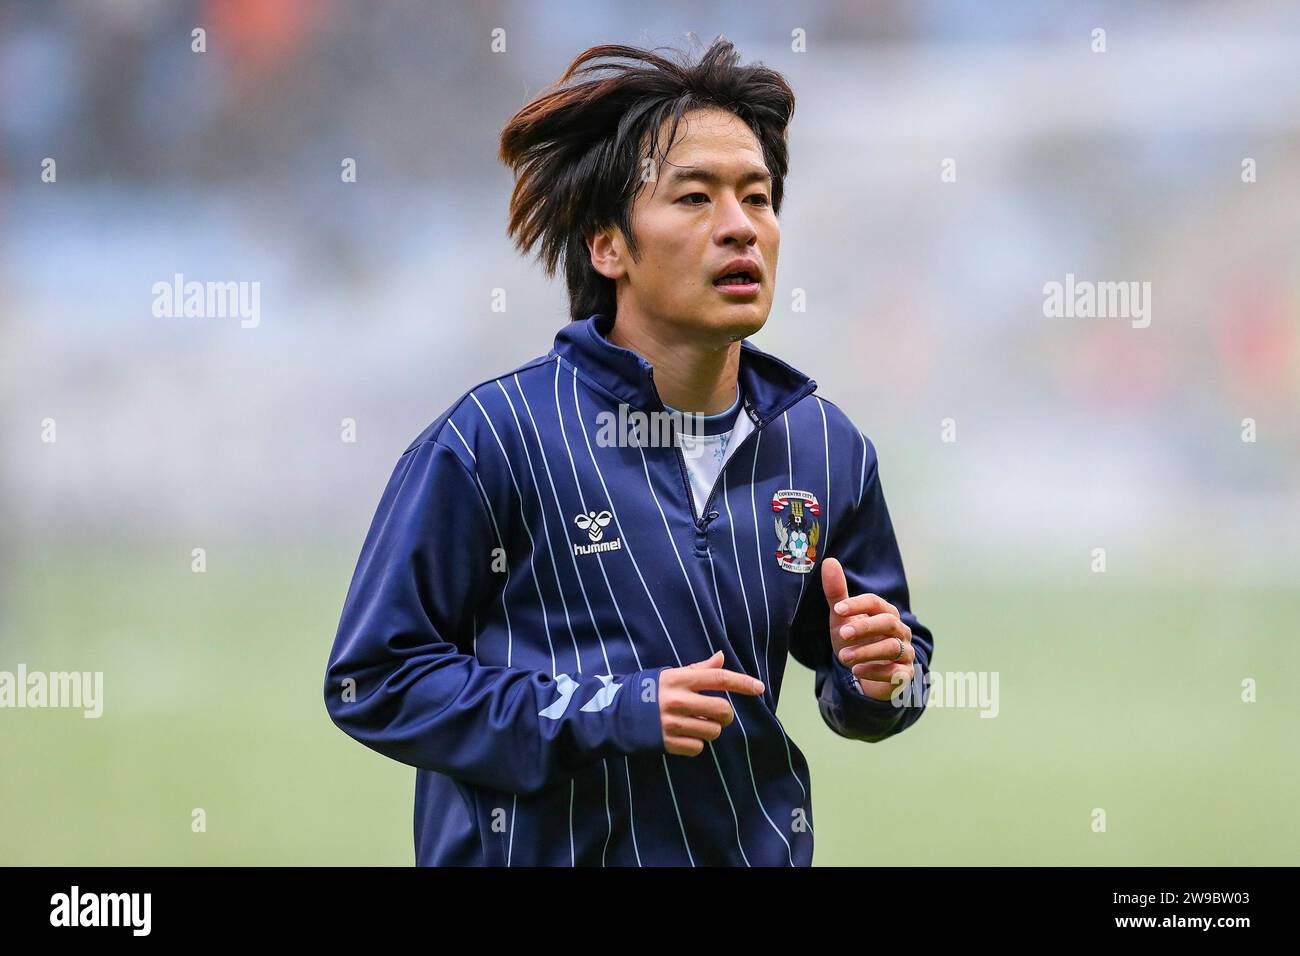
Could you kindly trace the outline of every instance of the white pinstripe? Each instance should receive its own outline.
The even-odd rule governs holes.
[[[517,391],[529,417],[539,449],[539,454],[551,489],[557,515],[561,528],[567,528],[563,510],[558,497],[558,492],[549,465],[538,427],[517,374],[513,376]],[[606,672],[612,674],[613,669],[610,662],[606,646],[594,615],[576,559],[572,551],[566,548],[570,556],[575,576],[579,584],[581,593],[599,643],[605,664]],[[606,842],[602,852],[602,866],[605,866],[607,847],[612,834],[612,816],[610,812],[608,785],[609,772],[608,767],[608,758],[603,758],[602,763],[605,776],[605,786],[607,821],[608,826]],[[558,568],[556,568],[556,582],[563,601],[563,592],[558,573]],[[634,853],[636,850],[635,827],[633,819],[632,824]],[[631,783],[629,774],[629,807]],[[521,441],[524,435],[521,429]],[[548,531],[548,548],[549,546],[549,529]],[[566,603],[566,618],[568,612]],[[554,563],[553,551],[551,556]]]
[[[733,555],[737,568],[737,578],[741,589],[742,599],[747,619],[753,657],[759,678],[764,681],[767,688],[771,689],[770,674],[770,668],[766,677],[763,673],[760,659],[757,651],[755,633],[749,609],[746,589],[744,583],[744,577],[739,559],[735,528],[734,516],[730,506],[725,479],[722,486],[725,507],[728,515],[728,523],[733,549]]]
[[[545,601],[535,567],[537,551],[536,544],[527,520],[525,504],[525,500],[506,451],[489,415],[475,394],[471,392],[470,397],[481,412],[502,454],[502,459],[506,465],[520,505],[521,523],[530,541],[529,568],[537,593],[550,655],[552,677],[558,673],[554,646],[550,632],[549,618],[546,612]],[[571,863],[576,866],[576,857],[574,857],[572,816],[570,815],[569,827],[571,850]],[[510,846],[512,851],[514,831],[514,812],[512,808],[512,818]],[[571,779],[571,802],[576,784]],[[508,853],[507,866],[510,866],[511,859]],[[512,665],[508,656],[507,667]],[[517,794],[513,803],[517,807]]]
[[[767,812],[759,794],[750,754],[748,737],[742,717],[738,708],[732,708],[741,731],[752,785],[757,802],[763,815],[780,839],[785,843],[790,861],[793,866],[792,851],[780,829],[771,818]],[[720,619],[725,631],[726,627],[723,607],[718,589],[712,554],[710,552],[709,557],[710,570]]]
[[[766,691],[771,691],[770,668],[765,679],[757,652],[755,633],[744,581],[744,577],[739,558],[735,527],[734,515],[730,507],[726,481],[723,477],[722,486],[724,502],[728,515],[728,524],[733,547],[733,555],[737,568],[737,579],[741,590],[742,600],[745,610],[753,655],[760,679],[764,680]],[[785,843],[790,860],[793,866],[792,850],[784,835],[768,814],[758,793],[756,782],[748,747],[748,737],[737,708],[736,715],[744,735],[747,761],[757,800],[761,811],[781,840]],[[716,574],[710,553],[710,567],[720,619],[725,629],[725,617],[716,582]],[[755,462],[761,435],[761,429],[755,436]]]
[[[476,472],[474,478],[487,509],[500,549],[505,553],[504,539],[501,534],[490,499]],[[507,660],[511,659],[512,633],[507,603],[504,599],[510,576],[509,565],[507,560],[506,565],[506,581],[501,592],[502,605],[507,627],[507,639],[508,645]],[[449,417],[447,423],[454,431],[474,463],[477,464],[477,457],[453,421]]]
[[[574,649],[577,673],[583,673],[581,657],[560,578],[549,532],[549,523],[546,517],[546,509],[541,503],[541,486],[537,479],[524,433],[512,400],[498,378],[496,383],[505,397],[516,425],[525,454],[530,476],[537,493],[539,508],[543,522],[543,534],[547,547],[568,630]]]
[[[788,483],[787,487],[794,488],[792,456],[790,430],[787,411],[782,416],[787,447]],[[795,603],[790,622],[787,626],[787,633],[793,634],[794,621],[801,603],[808,575],[804,574],[800,576],[800,591]],[[781,727],[783,735],[786,739],[787,756],[793,773],[792,758],[789,753],[789,738],[778,718],[778,723]],[[804,795],[805,803],[809,798],[806,790],[796,774],[796,778]],[[811,823],[808,829],[812,832]]]
[[[794,488],[790,430],[788,418],[788,411],[782,415],[786,439],[787,449],[789,488]],[[804,574],[800,576],[800,592],[795,604],[795,612],[790,622],[793,627],[793,622],[801,603],[808,575]]]
[[[643,450],[638,442],[637,449],[643,462],[643,469],[650,492],[663,521],[665,531],[691,595],[706,642],[712,654],[716,649],[704,620],[700,606],[688,574],[680,557],[663,509],[654,488],[648,472],[648,464]],[[705,745],[708,749],[712,757],[727,800],[732,812],[735,825],[738,849],[747,866],[751,865],[745,853],[741,839],[740,828],[735,806],[733,801],[715,749],[713,741],[705,741]],[[730,692],[724,692],[728,702],[732,703]],[[653,606],[654,602],[647,587],[647,595]],[[733,703],[733,712],[739,712]],[[754,774],[751,767],[751,776]],[[668,631],[665,626],[665,634]],[[742,723],[742,733],[744,732]],[[746,752],[748,756],[748,746]],[[638,577],[640,573],[638,569]],[[725,462],[723,468],[725,469]]]
[[[607,500],[610,504],[610,510],[614,511],[610,494],[592,449],[586,428],[582,423],[582,416],[578,398],[576,368],[571,368],[573,375],[573,392],[575,415],[590,457]],[[678,663],[681,667],[681,658],[651,596],[648,588],[642,576],[627,538],[627,537],[615,512],[614,518],[619,530],[620,535],[627,545],[627,551],[637,575],[641,582],[651,603],[651,606],[659,620],[669,644]],[[671,774],[668,767],[665,754],[662,759],[670,794],[690,863],[693,867],[695,863],[686,833],[671,778]],[[623,620],[617,601],[613,596],[613,589],[609,586],[608,577],[604,576],[621,621]],[[575,484],[577,482],[576,465],[574,465],[572,455],[570,450],[570,457],[571,465],[574,469]],[[558,409],[558,370],[561,360],[557,355],[557,411]],[[635,645],[631,640],[630,631],[627,633],[635,654]],[[637,653],[638,670],[643,669]],[[568,448],[567,431],[565,437],[566,450]],[[600,564],[602,571],[602,575],[604,575],[603,560]],[[561,414],[561,425],[563,431],[563,419]],[[626,632],[626,625],[624,621],[624,627]],[[586,506],[583,501],[584,511]]]
[[[751,468],[751,509],[753,514],[756,552],[756,560],[763,592],[765,612],[765,659],[770,677],[771,616],[766,585],[766,562],[763,558],[759,535],[756,502],[754,496],[756,480],[756,467],[761,437],[761,430],[756,438],[754,456]],[[794,769],[790,749],[790,739],[776,713],[775,694],[772,713],[781,731],[789,769],[803,795],[804,803],[808,800],[807,790]],[[809,829],[811,833],[811,823]]]
[[[574,631],[561,582],[549,532],[549,523],[546,517],[546,509],[541,503],[541,488],[536,476],[527,442],[513,402],[499,379],[495,381],[506,400],[516,426],[525,454],[530,476],[537,493],[539,508],[543,522],[543,534],[550,557],[558,593],[560,597],[567,627],[575,653],[576,671],[580,676],[583,672],[580,652]],[[576,855],[574,845],[573,808],[576,797],[576,779],[570,779],[570,829],[571,865],[576,866]],[[521,513],[525,515],[524,521],[526,525],[526,512],[521,501]],[[608,816],[609,808],[607,803],[606,808]]]
[[[558,393],[558,383],[561,360],[557,355],[554,382],[554,393],[557,415],[557,419],[570,464],[575,486],[583,511],[588,512],[586,501],[576,469],[576,464],[568,440]],[[620,607],[603,565],[603,558],[601,552],[596,553],[598,567],[599,567],[611,600],[633,655],[638,672],[644,669],[637,650],[622,614]],[[632,801],[632,791],[630,765],[629,759],[625,755],[624,760],[628,784],[629,804],[629,817],[633,841],[634,854],[637,860],[638,866],[642,866],[635,830],[635,819]],[[578,573],[578,580],[590,615],[591,607],[581,575]],[[670,792],[672,792],[671,778],[665,761],[665,772]],[[595,627],[595,617],[592,613],[593,627]],[[604,643],[602,638],[601,645],[604,654]],[[608,667],[608,657],[606,653],[606,661]],[[683,838],[685,842],[685,834],[683,828]],[[690,852],[687,844],[688,857]],[[576,571],[576,556],[575,559],[575,573]],[[557,508],[559,507],[557,496]]]
[[[867,448],[865,436],[859,431],[859,436],[862,440],[863,444],[862,449],[863,450],[860,478],[860,484],[857,504],[860,508],[864,488],[865,470],[865,465]]]
[[[474,477],[487,508],[490,519],[499,544],[504,555],[506,549],[490,499],[476,471]],[[506,580],[501,590],[501,600],[507,628],[507,662],[512,658],[512,631],[507,603],[505,597],[510,577],[508,560],[506,566]],[[507,847],[507,867],[511,864],[515,816],[517,808],[517,794],[512,799],[511,819]],[[454,431],[474,463],[477,465],[477,457],[450,416],[446,422]],[[475,656],[477,657],[476,645]]]
[[[761,429],[756,436],[755,446],[751,470],[750,490],[751,494],[751,509],[753,513],[754,520],[753,524],[755,537],[756,561],[760,574],[765,610],[765,642],[764,661],[770,678],[771,673],[770,654],[771,637],[770,630],[770,609],[766,586],[766,579],[763,573],[764,562],[762,558],[754,490],[756,479],[756,467],[761,441]],[[775,703],[772,710],[775,711]]]
[[[501,452],[517,496],[521,511],[521,523],[530,541],[529,569],[535,585],[543,618],[545,632],[552,664],[552,675],[557,674],[555,651],[550,633],[549,620],[545,607],[545,602],[535,568],[536,543],[528,524],[524,504],[525,500],[503,444],[490,418],[476,395],[471,392],[470,397],[479,408]],[[511,666],[511,662],[508,658],[506,666]]]
[[[823,508],[825,523],[822,539],[823,551],[830,538],[831,490],[829,474],[829,446],[827,424],[824,402],[820,396],[816,396],[822,420],[825,457],[825,480],[826,498]]]

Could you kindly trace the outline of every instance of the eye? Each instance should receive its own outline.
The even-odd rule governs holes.
[[[752,195],[746,198],[752,200],[757,200],[756,205],[765,206],[770,204],[768,197],[764,194],[760,193]]]
[[[708,196],[705,194],[697,192],[681,197],[677,202],[685,202],[695,197],[699,197],[706,201],[708,200]],[[697,205],[699,203],[687,202],[686,205]]]

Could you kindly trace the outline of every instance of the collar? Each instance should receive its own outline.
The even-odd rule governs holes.
[[[741,389],[738,382],[736,390],[736,396],[731,406],[721,412],[710,415],[687,414],[665,404],[665,410],[672,414],[683,416],[682,420],[690,422],[697,436],[715,436],[733,431],[741,406]]]
[[[584,381],[637,410],[662,412],[665,408],[653,380],[653,366],[637,353],[609,342],[607,336],[614,323],[614,317],[598,313],[584,320],[571,321],[557,334],[552,352],[571,364]],[[816,389],[817,382],[777,358],[757,348],[746,339],[741,341],[738,376],[744,410],[760,428]]]

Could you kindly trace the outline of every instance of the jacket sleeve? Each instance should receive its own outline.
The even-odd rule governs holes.
[[[534,793],[574,775],[581,768],[608,755],[662,752],[664,746],[658,704],[658,668],[619,675],[569,675],[480,663],[473,654],[471,615],[502,599],[505,574],[493,570],[493,547],[503,543],[482,496],[482,486],[455,452],[436,438],[415,444],[400,459],[383,494],[356,567],[326,670],[324,698],[331,719],[347,734],[387,757],[472,784],[515,793]],[[546,640],[515,633],[514,641]]]
[[[902,732],[918,720],[928,700],[927,676],[933,657],[933,635],[912,613],[902,560],[881,487],[874,445],[863,435],[864,451],[861,498],[841,517],[842,526],[831,531],[828,555],[841,561],[850,597],[873,592],[893,604],[912,633],[912,643],[916,656],[913,679],[908,688],[894,694],[894,699],[883,702],[866,696],[849,668],[833,656],[829,628],[829,608],[820,581],[820,562],[810,572],[792,629],[790,650],[798,661],[815,671],[815,692],[823,721],[840,736],[875,743]]]

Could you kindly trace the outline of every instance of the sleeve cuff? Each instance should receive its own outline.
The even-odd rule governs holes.
[[[654,753],[665,751],[665,745],[659,699],[659,676],[664,667],[636,671],[626,677],[625,699],[620,714],[620,735],[629,743],[629,754]]]
[[[865,708],[874,709],[881,714],[887,714],[901,711],[902,705],[896,704],[892,698],[887,700],[880,700],[867,696],[858,680],[852,672],[850,668],[836,658],[833,661],[834,677],[847,696]]]

